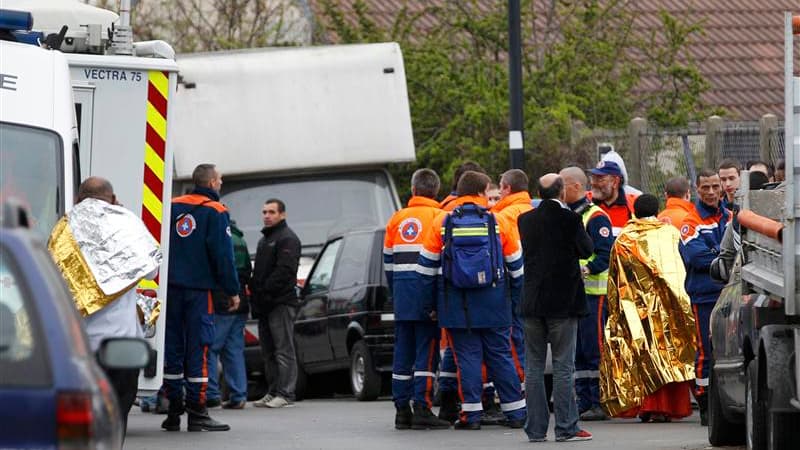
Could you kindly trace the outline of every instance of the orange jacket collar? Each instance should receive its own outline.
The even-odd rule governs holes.
[[[666,201],[665,209],[678,209],[690,212],[694,210],[694,204],[681,198],[673,197],[669,197]]]
[[[492,208],[492,212],[497,212],[501,211],[507,207],[516,204],[522,204],[531,205],[531,197],[527,191],[519,191],[521,192],[514,193],[507,196],[498,201]]]
[[[420,196],[412,196],[408,202],[408,207],[423,206],[433,207],[439,209],[440,207],[439,202],[434,199],[429,198]]]
[[[482,207],[487,208],[488,205],[486,197],[476,196],[459,196],[450,203],[455,207],[468,203],[473,203]]]

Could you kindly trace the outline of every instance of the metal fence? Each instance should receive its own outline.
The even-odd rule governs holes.
[[[694,182],[697,173],[702,168],[716,169],[722,159],[735,159],[745,168],[748,162],[763,160],[773,167],[784,157],[784,126],[776,120],[775,116],[765,116],[760,122],[725,122],[719,118],[711,119],[707,122],[684,128],[673,128],[669,129],[650,127],[640,119],[637,125],[633,121],[627,131],[601,132],[591,138],[591,142],[612,142],[626,162],[631,185],[662,198],[666,181],[675,176],[683,176]]]

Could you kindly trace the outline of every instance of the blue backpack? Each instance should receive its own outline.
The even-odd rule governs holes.
[[[495,216],[482,207],[469,202],[456,208],[446,218],[443,225],[443,253],[442,272],[446,283],[460,289],[473,289],[494,286],[503,280],[503,270],[504,266],[500,240],[497,234]]]

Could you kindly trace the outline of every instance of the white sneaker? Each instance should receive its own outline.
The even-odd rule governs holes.
[[[280,408],[294,406],[290,402],[281,396],[275,396],[269,401],[265,404],[266,407],[271,408]]]
[[[270,394],[266,394],[264,397],[258,400],[253,402],[254,407],[269,407],[268,404],[274,397]]]

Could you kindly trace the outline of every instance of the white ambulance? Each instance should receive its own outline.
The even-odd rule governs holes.
[[[68,140],[64,150],[53,157],[59,167],[49,172],[44,168],[30,167],[27,190],[36,187],[43,191],[40,203],[48,209],[45,214],[34,212],[41,224],[39,228],[47,234],[58,217],[72,205],[74,191],[81,180],[91,175],[101,176],[111,181],[118,199],[127,208],[138,213],[153,236],[161,245],[164,257],[157,281],[144,281],[140,286],[146,295],[157,296],[162,302],[161,313],[152,336],[147,337],[156,354],[138,382],[141,391],[158,390],[162,377],[169,248],[169,219],[172,179],[172,147],[170,137],[170,101],[177,82],[177,69],[172,48],[162,41],[132,43],[127,1],[122,2],[121,15],[75,1],[35,0],[2,0],[3,8],[29,11],[33,17],[33,29],[48,37],[62,32],[61,39],[46,39],[62,53],[29,47],[61,62],[60,72],[66,60],[72,90],[65,91],[56,84],[52,95],[64,102],[74,100],[75,121],[79,143],[72,149],[72,139]],[[40,108],[6,105],[4,93],[2,109],[28,110],[32,115],[47,115]],[[20,63],[51,77],[60,73],[45,66],[34,67],[28,58]],[[58,180],[61,185],[53,192],[53,180]],[[9,167],[14,176],[23,174],[15,168]],[[7,57],[4,46],[2,61],[16,59]],[[33,164],[26,155],[25,164]],[[7,152],[3,143],[3,159]]]

